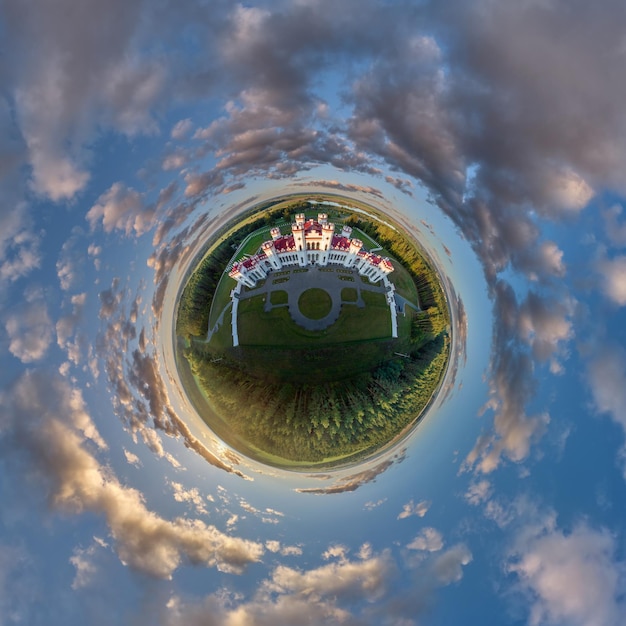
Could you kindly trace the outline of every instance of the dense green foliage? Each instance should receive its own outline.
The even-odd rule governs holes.
[[[363,372],[347,380],[316,383],[313,377],[307,382],[279,382],[253,377],[240,361],[214,363],[191,350],[186,354],[192,370],[203,388],[210,390],[210,402],[217,415],[226,416],[220,424],[211,423],[227,443],[237,439],[274,456],[303,463],[315,463],[330,459],[346,459],[381,446],[390,441],[412,422],[429,401],[440,379],[447,357],[447,338],[441,336],[414,358],[397,357],[374,370]]]

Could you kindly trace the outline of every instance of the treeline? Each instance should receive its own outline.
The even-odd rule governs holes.
[[[419,415],[430,400],[442,377],[448,353],[448,337],[440,336],[422,347],[414,358],[397,357],[370,373],[361,374],[346,381],[319,384],[267,383],[251,377],[239,363],[223,360],[215,362],[187,350],[186,356],[193,372],[215,410],[225,422],[222,435],[227,441],[233,436],[271,454],[297,462],[319,462],[329,458],[350,456],[365,450],[369,452],[393,439]]]
[[[190,277],[184,289],[179,302],[176,331],[178,335],[187,337],[194,336],[205,336],[208,330],[209,316],[211,305],[217,286],[226,267],[233,253],[231,237],[218,246],[210,256],[205,257]]]
[[[449,323],[449,314],[443,290],[437,273],[411,241],[386,225],[370,221],[354,213],[346,220],[346,224],[360,229],[387,250],[404,266],[411,276],[417,288],[420,304],[423,311],[419,319],[419,323],[422,330],[432,336],[436,336],[445,330]]]

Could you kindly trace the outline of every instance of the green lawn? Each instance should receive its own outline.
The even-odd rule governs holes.
[[[397,261],[392,259],[392,262],[395,270],[388,275],[389,280],[394,284],[397,293],[411,302],[417,305],[418,303],[418,298],[417,289],[411,276],[407,270]],[[386,252],[385,255],[389,256]]]
[[[341,294],[341,298],[343,302],[357,302],[358,298],[358,293],[356,289],[351,287],[347,287],[342,289]]]
[[[352,238],[357,238],[361,240],[365,248],[369,251],[374,248],[380,248],[380,244],[374,240],[369,236],[358,228],[354,228],[352,234]]]
[[[287,304],[288,302],[288,295],[286,291],[282,290],[278,290],[270,292],[270,301],[273,306]]]
[[[332,308],[332,300],[330,296],[325,290],[318,288],[311,288],[302,293],[298,301],[298,307],[303,315],[309,319],[316,320],[322,319],[328,315]]]
[[[240,259],[245,255],[254,255],[265,241],[271,240],[271,236],[269,232],[269,227],[263,227],[263,228],[250,234],[242,243],[237,251],[236,258]]]
[[[352,304],[343,304],[339,319],[333,325],[321,331],[309,331],[297,325],[291,318],[287,307],[279,307],[268,312],[264,311],[264,295],[259,295],[239,302],[238,319],[238,332],[241,345],[282,347],[289,346],[313,346],[318,347],[350,342],[384,339],[391,337],[391,322],[389,309],[384,294],[363,291],[362,295],[366,308],[359,308]]]
[[[230,301],[230,293],[237,285],[236,281],[229,277],[227,273],[224,273],[221,278],[216,289],[211,306],[209,321],[209,327],[213,327],[222,311],[226,307]]]

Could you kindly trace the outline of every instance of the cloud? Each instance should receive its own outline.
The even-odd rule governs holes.
[[[626,564],[616,559],[616,545],[614,537],[605,529],[593,529],[585,523],[579,523],[569,532],[565,532],[551,523],[521,529],[517,544],[507,557],[506,570],[517,577],[516,589],[525,595],[529,602],[529,623],[533,626],[541,624],[554,625],[567,623],[573,626],[617,626],[622,623],[626,607],[624,603]]]
[[[57,345],[62,349],[67,350],[67,358],[77,366],[86,350],[86,338],[81,334],[75,334],[77,326],[81,321],[86,300],[86,292],[82,293],[73,295],[70,299],[72,310],[70,314],[62,316],[57,322],[55,327],[57,338]],[[70,341],[73,336],[75,341]]]
[[[180,140],[186,138],[192,130],[194,125],[193,121],[189,118],[185,118],[177,122],[173,127],[170,134],[171,138],[176,140]]]
[[[465,467],[470,467],[477,463],[476,468],[483,473],[492,472],[498,467],[504,455],[513,461],[519,462],[527,458],[532,443],[538,441],[544,433],[550,418],[546,411],[527,416],[525,408],[536,389],[535,368],[537,363],[549,361],[551,373],[560,373],[562,369],[560,361],[568,356],[567,347],[574,334],[572,319],[576,303],[572,297],[561,294],[560,299],[553,295],[529,291],[520,304],[510,284],[498,278],[494,285],[494,333],[489,381],[490,398],[482,409],[494,411],[494,432],[481,435],[466,458]]]
[[[41,360],[45,355],[51,343],[53,327],[48,313],[47,306],[41,291],[33,288],[28,288],[25,294],[25,302],[15,308],[13,312],[7,315],[4,321],[5,328],[9,339],[9,351],[17,358],[24,363],[31,363]]]
[[[364,624],[364,620],[353,617],[350,607],[365,602],[368,606],[379,600],[386,591],[395,567],[389,552],[360,559],[335,562],[310,569],[300,569],[279,565],[272,570],[268,578],[261,582],[254,597],[246,601],[233,597],[208,596],[201,604],[184,603],[178,597],[169,602],[165,623],[171,626],[182,624],[204,624],[248,623],[260,626],[313,626],[319,624]]]
[[[587,364],[587,381],[591,391],[595,408],[598,412],[609,414],[612,420],[621,427],[626,440],[626,353],[621,347],[605,344],[597,347],[593,356]],[[626,480],[626,446],[624,442],[619,454],[619,459],[624,477]]]
[[[311,601],[310,599],[287,595],[280,595],[274,600],[266,598],[253,600],[248,603],[232,608],[231,597],[225,598],[214,595],[208,597],[200,603],[183,602],[179,597],[173,597],[168,604],[168,610],[164,618],[164,625],[169,626],[220,626],[227,623],[248,623],[260,626],[315,626],[322,624],[351,626],[356,623],[347,611],[337,608],[333,601]]]
[[[85,548],[78,547],[74,549],[73,553],[69,560],[74,567],[76,571],[74,579],[72,583],[72,589],[79,589],[93,585],[99,572],[96,557],[99,548],[105,548],[109,546],[101,539],[94,537],[94,541],[89,547]]]
[[[605,211],[604,210],[603,215],[605,226],[605,234],[613,245],[621,247],[626,245],[626,224],[622,218],[623,208],[620,204],[615,204]]]
[[[605,345],[600,347],[593,359],[588,363],[589,382],[593,396],[594,403],[598,411],[602,413],[609,413],[613,419],[626,430],[626,353],[619,347]]]
[[[192,504],[197,514],[202,515],[208,515],[208,511],[206,507],[206,501],[202,496],[197,488],[193,488],[185,489],[181,483],[171,482],[170,484],[174,494],[174,499],[178,502],[183,502]]]
[[[406,546],[408,549],[431,552],[435,552],[441,550],[444,544],[442,533],[431,527],[426,527]]]
[[[571,318],[573,311],[573,303],[568,301],[542,298],[537,293],[530,291],[520,308],[518,321],[521,337],[531,346],[534,358],[543,362],[557,353],[559,346],[573,337],[573,328]]]
[[[100,221],[106,233],[115,229],[123,231],[127,235],[134,234],[138,236],[142,235],[153,227],[155,218],[155,208],[151,206],[145,206],[142,196],[136,190],[126,187],[121,183],[114,183],[109,189],[99,197],[95,205],[88,211],[86,218],[90,224],[92,231]]]
[[[372,468],[358,472],[350,476],[337,479],[333,485],[326,487],[298,488],[294,491],[321,495],[324,494],[333,494],[354,491],[363,485],[376,480],[376,478],[395,463],[399,463],[404,460],[406,451],[402,450],[392,458],[381,462]],[[317,475],[314,477],[323,480],[328,479],[329,475]]]
[[[335,560],[330,563],[306,569],[278,565],[262,580],[248,599],[234,594],[214,594],[197,603],[174,597],[169,601],[164,621],[169,626],[249,623],[258,626],[315,626],[320,623],[345,626],[388,625],[414,625],[431,603],[436,588],[458,581],[462,575],[462,568],[471,561],[471,552],[461,543],[429,560],[416,563],[415,578],[404,579],[406,586],[400,584],[397,565],[388,549],[376,554],[367,543],[359,551],[356,559],[349,558],[346,550],[331,547],[326,553],[333,552]],[[277,541],[271,548],[278,550]]]
[[[193,450],[213,466],[251,481],[248,476],[233,467],[236,457],[221,459],[196,437],[171,405],[165,383],[161,375],[157,356],[152,347],[155,343],[147,340],[145,328],[137,335],[136,318],[141,296],[139,291],[128,304],[129,291],[121,285],[117,278],[112,281],[111,287],[100,293],[100,317],[108,321],[99,335],[97,342],[98,357],[104,361],[104,368],[111,387],[115,392],[112,401],[114,410],[134,435],[139,435],[150,449],[158,456],[166,458],[176,466],[181,467],[179,463],[165,452],[158,431],[173,437],[180,436],[187,448]]]
[[[23,547],[16,545],[9,545],[0,542],[0,613],[3,617],[3,623],[33,623],[36,612],[33,604],[40,599],[40,593],[35,575],[36,567],[34,560]]]
[[[71,237],[63,243],[56,265],[57,275],[62,290],[67,291],[74,287],[80,278],[83,252],[76,249],[82,234],[82,230],[78,228],[74,228]]]
[[[106,446],[86,411],[82,395],[61,379],[48,376],[39,372],[25,372],[0,399],[3,417],[0,428],[3,437],[13,440],[18,462],[27,465],[30,477],[46,488],[50,504],[56,509],[76,514],[87,511],[100,514],[106,519],[115,549],[122,562],[146,574],[160,578],[170,578],[175,570],[184,563],[218,568],[224,572],[239,573],[249,564],[259,560],[264,550],[261,544],[225,534],[199,520],[179,518],[169,521],[148,509],[140,492],[135,489],[123,486],[111,472],[101,464],[86,443],[91,442],[102,452]]]
[[[40,266],[41,262],[41,235],[33,230],[31,219],[28,217],[26,207],[19,206],[9,211],[0,210],[0,283],[11,283],[27,275]]]
[[[128,463],[137,467],[141,466],[141,462],[138,456],[135,454],[125,449],[123,449],[124,455]]]
[[[433,567],[434,572],[441,584],[449,584],[453,582],[458,582],[463,576],[463,567],[469,564],[472,560],[472,554],[465,544],[458,544],[445,551],[436,558]]]
[[[297,546],[283,546],[279,541],[275,540],[269,540],[264,544],[268,551],[275,553],[279,553],[284,556],[300,556],[303,552],[301,547]]]
[[[600,262],[598,268],[601,275],[603,293],[611,301],[620,306],[626,305],[626,256],[618,256],[612,259],[606,259]]]
[[[412,516],[424,517],[430,507],[431,503],[432,502],[424,500],[414,504],[413,500],[411,500],[403,506],[403,509],[398,516],[397,519],[405,519]]]
[[[388,554],[384,553],[378,556],[356,561],[345,560],[328,564],[312,570],[300,570],[280,565],[275,569],[267,586],[272,592],[296,594],[314,599],[326,596],[332,596],[339,599],[344,599],[356,596],[367,599],[371,602],[382,596],[387,585],[392,568],[391,562]]]
[[[312,180],[303,185],[315,188],[323,188],[332,189],[337,191],[369,195],[372,195],[380,199],[384,197],[382,192],[378,189],[367,185],[360,185],[348,183],[344,183],[336,180]]]
[[[111,2],[104,6],[92,0],[68,9],[62,0],[57,0],[33,11],[19,2],[10,2],[10,10],[6,10],[7,46],[11,51],[12,63],[6,73],[14,96],[15,118],[26,147],[28,164],[31,169],[31,183],[35,192],[56,202],[71,200],[86,187],[91,178],[89,171],[91,161],[88,146],[98,130],[111,128],[129,135],[156,130],[150,110],[164,93],[165,72],[163,67],[147,54],[136,53],[143,38],[141,24],[147,26],[151,17],[149,10],[142,13],[140,2]]]
[[[472,482],[464,496],[466,501],[475,506],[485,502],[490,496],[492,492],[492,484],[486,479],[477,480]]]

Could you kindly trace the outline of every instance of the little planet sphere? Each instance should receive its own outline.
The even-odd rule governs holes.
[[[450,358],[450,313],[439,272],[415,239],[378,209],[352,199],[323,195],[281,197],[249,209],[211,235],[184,278],[178,300],[175,332],[177,365],[183,386],[199,416],[222,442],[257,462],[294,471],[321,471],[358,464],[403,439],[419,423],[440,387]]]

